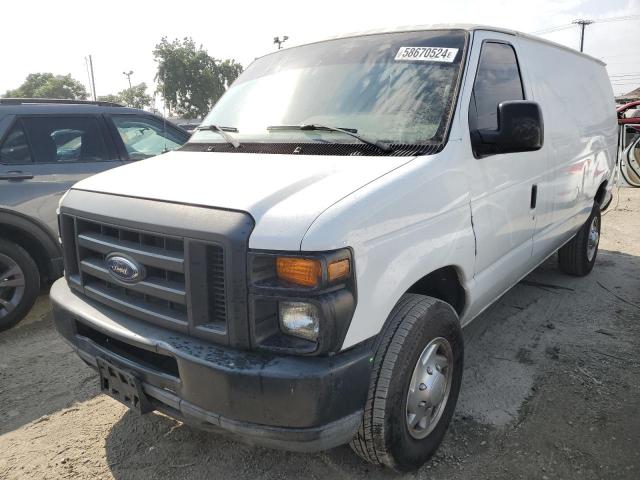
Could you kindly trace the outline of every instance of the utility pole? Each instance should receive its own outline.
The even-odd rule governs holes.
[[[95,82],[93,66],[92,61],[92,56],[91,54],[88,56],[89,60],[89,67],[90,71],[91,85],[93,96],[93,100],[96,101],[97,99],[95,86]]]
[[[290,38],[287,36],[283,36],[282,39],[278,36],[277,35],[274,39],[273,43],[278,45],[278,49],[279,51],[282,47],[282,44]]]
[[[124,76],[126,76],[128,80],[130,90],[132,87],[131,80],[131,76],[134,72],[132,71],[128,71],[130,72],[122,72]]]
[[[580,52],[583,52],[584,44],[584,37],[585,27],[595,22],[591,20],[581,19],[577,19],[579,20],[575,20],[571,23],[579,25],[581,29],[580,44]]]

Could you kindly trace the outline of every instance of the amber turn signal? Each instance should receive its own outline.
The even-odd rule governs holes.
[[[301,258],[283,257],[278,257],[276,261],[276,269],[278,278],[305,287],[316,287],[322,279],[322,267],[319,260]]]
[[[343,259],[329,264],[328,269],[328,278],[329,282],[333,282],[344,279],[348,278],[350,271],[350,264],[349,259]]]

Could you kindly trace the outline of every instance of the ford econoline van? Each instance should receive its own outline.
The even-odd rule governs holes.
[[[463,327],[556,251],[561,269],[572,276],[588,275],[597,259],[601,211],[609,202],[617,139],[613,92],[602,62],[573,50],[517,32],[474,26],[419,27],[352,35],[277,51],[254,61],[221,98],[186,145],[179,150],[102,173],[77,183],[61,201],[59,218],[66,275],[50,291],[57,328],[85,362],[97,369],[102,390],[141,414],[155,409],[204,429],[227,431],[251,443],[299,451],[315,451],[347,443],[366,461],[400,470],[416,469],[437,450],[454,412],[463,374]]]

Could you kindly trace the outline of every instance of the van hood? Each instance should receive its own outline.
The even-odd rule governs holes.
[[[313,221],[327,208],[368,183],[415,158],[411,157],[324,156],[189,152],[177,151],[109,170],[81,181],[75,185],[74,189],[217,208],[223,208],[248,212],[254,219],[256,224],[250,238],[250,248],[288,250],[299,250],[303,236]]]

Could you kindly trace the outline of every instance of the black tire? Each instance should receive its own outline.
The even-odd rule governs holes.
[[[361,425],[351,444],[352,449],[364,460],[373,464],[386,466],[398,471],[409,471],[417,469],[431,457],[440,444],[453,415],[461,383],[463,367],[463,338],[456,312],[446,303],[430,297],[414,294],[405,294],[394,308],[379,339],[373,365],[368,395]],[[417,439],[410,433],[407,421],[407,399],[414,368],[429,343],[438,338],[445,338],[451,346],[453,365],[448,399],[442,402],[443,410],[433,429],[423,438]]]
[[[12,242],[0,240],[0,331],[6,330],[16,324],[25,317],[33,305],[40,291],[40,275],[36,264],[28,252],[18,245]],[[20,275],[23,279],[20,294],[16,295],[16,286],[6,286],[9,280],[18,279]],[[7,277],[8,267],[5,263],[13,262],[20,270],[18,276],[14,275]]]
[[[590,216],[572,240],[559,249],[558,253],[559,267],[565,273],[574,276],[585,276],[591,272],[596,261],[600,234],[601,220],[600,205],[595,202]],[[595,244],[595,248],[590,259],[590,239],[591,229],[594,222],[597,227],[598,236]]]

